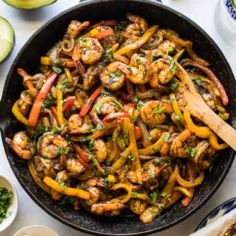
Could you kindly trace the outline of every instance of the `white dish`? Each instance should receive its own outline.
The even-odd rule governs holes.
[[[16,232],[13,236],[59,236],[55,231],[50,228],[46,226],[40,225],[29,225],[31,226],[27,226]]]
[[[0,232],[4,231],[4,230],[12,224],[17,214],[18,208],[18,198],[17,193],[12,183],[5,177],[1,175],[0,176],[0,187],[4,187],[9,190],[13,193],[13,197],[12,202],[9,208],[8,208],[6,220],[5,218],[2,222],[1,224],[0,222]]]

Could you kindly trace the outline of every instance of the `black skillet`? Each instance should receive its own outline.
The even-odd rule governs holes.
[[[187,218],[202,206],[212,195],[220,185],[231,167],[235,153],[232,149],[228,149],[221,152],[214,165],[211,171],[207,174],[204,182],[197,190],[193,200],[189,206],[185,208],[178,203],[168,209],[159,217],[154,222],[145,225],[139,221],[138,217],[128,217],[122,216],[110,219],[94,216],[83,210],[79,212],[75,211],[71,208],[59,205],[54,201],[35,184],[27,168],[27,163],[16,156],[9,146],[5,142],[5,137],[12,137],[15,132],[24,129],[11,114],[11,106],[18,97],[23,89],[22,84],[22,79],[17,75],[16,71],[17,67],[22,67],[31,74],[35,73],[39,64],[39,58],[59,40],[63,35],[69,22],[73,19],[84,20],[90,20],[94,22],[106,19],[123,19],[128,11],[140,15],[148,20],[150,24],[158,24],[164,28],[170,28],[177,32],[184,38],[194,41],[194,50],[202,57],[209,61],[213,70],[220,79],[226,89],[230,99],[230,103],[228,108],[231,115],[230,123],[236,126],[236,83],[231,70],[225,58],[222,53],[211,38],[196,24],[181,14],[159,3],[151,1],[133,0],[105,0],[101,1],[93,0],[80,4],[60,14],[51,20],[34,34],[25,45],[16,58],[9,72],[5,85],[1,102],[0,117],[0,122],[2,138],[7,157],[13,171],[22,186],[25,190],[36,203],[49,214],[58,220],[76,229],[95,234],[104,235],[134,235],[151,233],[165,229],[178,223]]]

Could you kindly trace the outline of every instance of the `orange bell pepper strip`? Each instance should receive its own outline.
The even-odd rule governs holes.
[[[28,75],[28,73],[24,70],[21,68],[17,68],[17,72],[24,80],[25,84],[28,89],[34,89],[34,87],[32,81],[29,79],[30,75]]]
[[[52,86],[58,75],[57,73],[53,72],[52,71],[49,75],[47,80],[42,87],[37,96],[33,104],[29,117],[29,126],[34,127],[35,127],[38,121],[38,120],[43,102],[48,94]]]
[[[108,30],[101,31],[94,37],[99,40],[100,40],[109,36],[114,35],[114,31],[111,29],[106,29]]]
[[[91,107],[93,103],[100,94],[101,92],[103,87],[101,86],[97,88],[92,94],[86,102],[81,109],[79,114],[81,117],[85,117],[91,108]]]
[[[139,139],[143,137],[143,133],[141,128],[137,126],[135,126],[135,135],[136,139]]]
[[[90,194],[89,192],[79,188],[74,188],[66,186],[61,185],[61,184],[54,180],[50,177],[46,176],[45,178],[44,176],[43,182],[52,189],[56,191],[57,192],[61,193],[68,196],[73,196],[87,200],[90,199]]]

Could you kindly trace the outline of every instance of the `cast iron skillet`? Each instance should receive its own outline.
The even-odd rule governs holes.
[[[5,142],[5,137],[12,137],[15,132],[24,129],[14,118],[11,113],[11,108],[14,101],[19,97],[20,93],[23,89],[22,84],[22,79],[17,75],[16,71],[17,67],[21,67],[33,75],[36,71],[39,64],[39,58],[59,40],[63,35],[69,22],[73,19],[84,20],[90,20],[93,22],[106,19],[123,19],[128,11],[140,15],[148,20],[150,24],[158,24],[162,27],[172,29],[179,33],[183,38],[189,39],[194,42],[194,50],[202,57],[209,61],[214,71],[218,76],[226,89],[230,99],[229,110],[231,117],[230,124],[236,124],[236,85],[234,77],[230,68],[224,56],[214,42],[202,29],[189,19],[177,12],[156,2],[137,0],[102,0],[104,1],[91,0],[70,9],[62,13],[50,21],[34,34],[19,53],[12,66],[9,72],[4,89],[1,103],[0,116],[1,122],[0,122],[2,138],[8,160],[17,178],[25,190],[35,202],[49,214],[58,220],[76,229],[95,234],[104,235],[137,235],[151,233],[156,231],[160,231],[174,225],[188,217],[203,205],[212,195],[220,185],[228,172],[233,161],[234,155],[233,150],[228,149],[221,152],[212,169],[206,176],[204,183],[197,190],[193,200],[187,208],[184,208],[178,203],[168,209],[159,217],[154,222],[145,225],[139,221],[138,217],[133,217],[122,216],[114,218],[110,218],[97,217],[87,212],[82,210],[78,212],[68,207],[59,205],[54,201],[35,184],[27,168],[27,163],[16,156],[9,146]]]

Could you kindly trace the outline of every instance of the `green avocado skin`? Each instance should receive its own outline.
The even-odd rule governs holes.
[[[23,0],[25,1],[19,0],[4,0],[2,1],[9,5],[15,8],[22,9],[30,10],[33,9],[39,8],[50,5],[56,2],[58,0]]]

